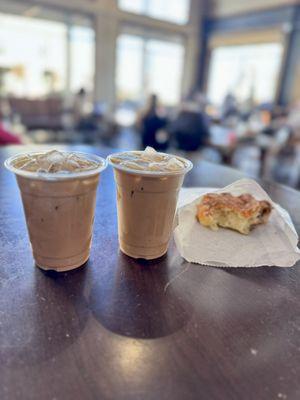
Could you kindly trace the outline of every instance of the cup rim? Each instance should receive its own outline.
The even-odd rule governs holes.
[[[25,152],[19,153],[10,157],[4,161],[4,166],[10,171],[19,176],[40,180],[49,181],[67,180],[84,177],[91,176],[98,174],[104,170],[107,166],[107,161],[106,159],[95,154],[91,154],[79,151],[67,151],[63,150],[62,153],[72,153],[83,157],[89,160],[99,163],[98,167],[90,170],[86,170],[81,172],[75,172],[65,173],[61,172],[53,173],[30,171],[22,170],[17,168],[13,166],[13,162],[14,162],[20,157],[27,155],[35,155],[42,154],[46,152],[46,150],[42,151],[35,151]]]
[[[157,154],[168,155],[176,158],[183,162],[187,166],[181,170],[171,171],[157,171],[137,170],[131,169],[125,166],[118,164],[112,163],[111,157],[117,156],[126,153],[132,153],[130,152],[138,153],[142,153],[142,150],[132,150],[130,151],[124,151],[110,154],[107,158],[108,164],[114,168],[118,170],[126,172],[134,175],[145,176],[152,176],[154,177],[179,175],[183,175],[190,171],[193,167],[193,163],[189,160],[183,157],[177,155],[166,153],[161,152],[157,152]]]

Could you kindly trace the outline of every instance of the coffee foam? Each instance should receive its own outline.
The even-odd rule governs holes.
[[[182,170],[186,168],[186,163],[178,158],[174,156],[167,154],[156,152],[153,148],[148,146],[144,151],[133,151],[121,153],[111,157],[110,159],[112,163],[120,165],[133,170],[150,171],[167,172],[178,171]]]
[[[23,155],[16,159],[13,166],[18,169],[31,172],[44,173],[71,173],[85,171],[97,168],[99,165],[97,162],[89,160],[74,153],[62,152],[56,150],[53,150],[43,153]]]

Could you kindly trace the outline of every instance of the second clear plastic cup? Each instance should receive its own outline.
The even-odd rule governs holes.
[[[186,167],[179,171],[169,172],[132,170],[121,165],[113,163],[110,158],[113,156],[118,156],[118,154],[114,154],[108,157],[109,163],[113,166],[117,193],[118,231],[120,249],[123,253],[134,258],[152,259],[159,258],[167,252],[168,247],[172,232],[174,219],[179,191],[181,189],[185,174],[192,168],[192,163],[188,160],[178,157],[177,158],[183,161]]]

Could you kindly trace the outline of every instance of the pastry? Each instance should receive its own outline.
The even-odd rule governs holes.
[[[246,235],[250,233],[251,229],[258,225],[267,223],[270,214],[272,209],[270,202],[264,200],[260,201],[256,200],[251,194],[243,194],[239,196],[234,196],[229,193],[211,193],[203,196],[201,203],[197,205],[197,217],[199,222],[204,226],[211,228],[212,230],[216,230],[220,227],[232,229]]]

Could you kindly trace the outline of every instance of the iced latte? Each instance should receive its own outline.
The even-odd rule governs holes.
[[[47,270],[67,271],[80,266],[86,262],[89,257],[92,234],[96,196],[96,190],[98,185],[100,172],[106,167],[106,161],[98,156],[80,153],[61,152],[54,150],[49,152],[23,154],[12,157],[5,162],[6,167],[15,173],[21,193],[29,236],[35,261],[40,268]]]
[[[146,148],[146,151],[135,151],[112,154],[109,158],[109,163],[113,166],[117,190],[118,229],[120,249],[126,254],[134,258],[154,259],[166,254],[171,235],[179,191],[182,185],[185,174],[192,168],[192,163],[184,158],[156,152],[153,148]]]

